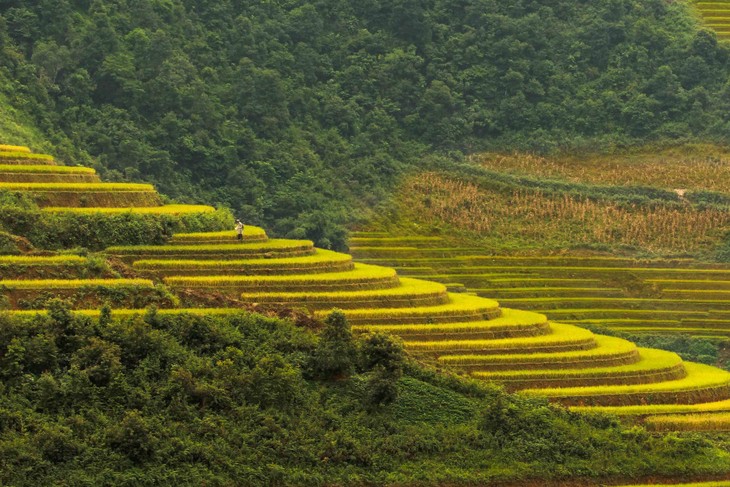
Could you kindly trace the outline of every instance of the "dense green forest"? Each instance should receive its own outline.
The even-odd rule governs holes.
[[[382,199],[397,175],[434,157],[459,158],[462,153],[484,148],[517,148],[542,151],[586,147],[611,149],[645,141],[727,137],[728,127],[728,47],[718,44],[713,33],[700,29],[687,4],[662,0],[614,0],[598,2],[571,0],[497,2],[493,0],[303,1],[248,2],[180,0],[0,0],[0,94],[4,109],[30,128],[0,125],[7,143],[38,143],[70,163],[94,163],[111,180],[150,180],[172,198],[223,203],[249,222],[264,224],[278,235],[313,238],[321,246],[341,246],[344,236],[341,224],[358,218],[353,209],[373,207]]]
[[[491,386],[440,374],[406,360],[398,342],[383,334],[366,334],[355,340],[341,314],[331,314],[319,336],[289,322],[243,312],[230,316],[162,315],[151,308],[145,316],[119,320],[106,308],[97,319],[72,315],[59,300],[50,305],[48,316],[20,317],[0,315],[1,358],[0,421],[0,484],[20,486],[50,485],[62,481],[64,485],[383,485],[441,485],[577,477],[623,478],[719,474],[728,469],[728,456],[702,437],[652,436],[640,428],[623,427],[605,416],[583,416],[550,406],[543,400],[510,396]]]

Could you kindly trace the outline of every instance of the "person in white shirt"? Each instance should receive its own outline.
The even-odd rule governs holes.
[[[242,241],[243,239],[243,235],[244,227],[243,223],[239,220],[236,220],[236,223],[235,228],[237,236],[237,240]]]

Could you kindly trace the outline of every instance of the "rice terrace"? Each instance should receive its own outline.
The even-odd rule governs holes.
[[[649,0],[493,2],[489,0],[319,1],[270,2],[13,0],[0,5],[0,485],[229,486],[730,486],[730,2]]]

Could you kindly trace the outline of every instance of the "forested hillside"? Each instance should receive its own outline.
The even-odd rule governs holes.
[[[225,203],[251,223],[263,223],[281,236],[313,238],[320,246],[340,245],[345,237],[340,224],[354,218],[352,208],[376,205],[397,174],[435,154],[452,158],[476,149],[509,147],[544,151],[573,147],[617,147],[646,141],[685,138],[722,138],[730,132],[728,48],[717,43],[714,33],[702,31],[686,3],[661,0],[555,1],[437,0],[341,0],[250,2],[183,0],[1,0],[0,7],[0,95],[30,127],[25,133],[41,134],[49,146],[68,163],[98,161],[100,173],[110,180],[154,181],[163,193],[182,200]],[[0,125],[6,142],[29,143],[24,132]]]

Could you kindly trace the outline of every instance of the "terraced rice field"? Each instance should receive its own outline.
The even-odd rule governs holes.
[[[363,237],[357,236],[351,240],[351,252],[358,260],[369,263],[393,266],[403,275],[442,282],[451,286],[462,285],[469,293],[496,299],[504,306],[536,311],[563,323],[601,325],[621,332],[642,333],[691,334],[696,336],[720,338],[730,336],[730,266],[719,264],[701,264],[689,259],[643,260],[601,256],[494,256],[483,250],[459,248],[451,257],[433,255],[434,248],[447,248],[443,241],[439,243],[431,236],[426,246],[413,239],[410,247],[390,247],[376,244],[378,236],[368,235]]]
[[[730,1],[696,1],[695,5],[699,12],[706,26],[716,31],[719,38],[726,39],[730,38]]]
[[[620,409],[639,408],[638,418],[656,414],[645,408],[696,408],[689,413],[706,414],[701,408],[730,402],[730,373],[710,367],[684,362],[675,354],[642,348],[624,339],[595,334],[572,323],[548,321],[558,315],[576,322],[587,309],[592,319],[605,319],[605,309],[614,309],[627,327],[652,313],[653,326],[669,326],[678,320],[681,325],[711,317],[716,320],[730,320],[730,311],[723,294],[704,295],[702,281],[730,281],[730,269],[697,267],[687,261],[671,266],[650,262],[641,267],[625,260],[604,260],[530,257],[515,259],[484,257],[482,249],[449,247],[441,239],[430,237],[394,237],[370,232],[353,239],[353,249],[368,261],[354,264],[350,256],[314,248],[311,241],[268,239],[263,229],[247,226],[243,241],[236,241],[233,231],[175,235],[166,245],[117,246],[106,249],[108,254],[124,261],[148,279],[64,279],[18,279],[1,281],[10,307],[29,309],[42,302],[43,293],[74,296],[82,313],[97,317],[100,298],[118,293],[127,309],[115,310],[115,317],[144,313],[145,299],[153,298],[173,308],[178,302],[166,294],[168,288],[182,292],[222,293],[249,304],[303,308],[320,318],[336,307],[343,309],[356,332],[382,331],[400,335],[408,351],[440,366],[452,368],[485,380],[499,381],[511,390],[521,390],[569,405]],[[24,256],[5,262],[16,271],[31,267],[34,258],[43,267],[81,265],[76,256],[47,258]],[[170,207],[121,208],[112,206],[89,208],[73,206],[45,210],[117,213],[121,211],[160,212],[175,211]],[[238,312],[232,308],[162,309],[162,313],[228,314]],[[490,296],[497,296],[501,302],[548,310],[548,313],[504,308]],[[32,194],[39,186],[34,182],[10,187]],[[92,194],[95,184],[78,182],[78,194]],[[123,187],[111,185],[99,191],[125,193]],[[477,291],[470,293],[451,293],[446,289],[464,289],[464,285]],[[404,278],[385,265],[394,262],[403,270]],[[691,294],[692,307],[679,306]],[[15,161],[29,152],[14,151]],[[661,292],[675,297],[663,301]]]

